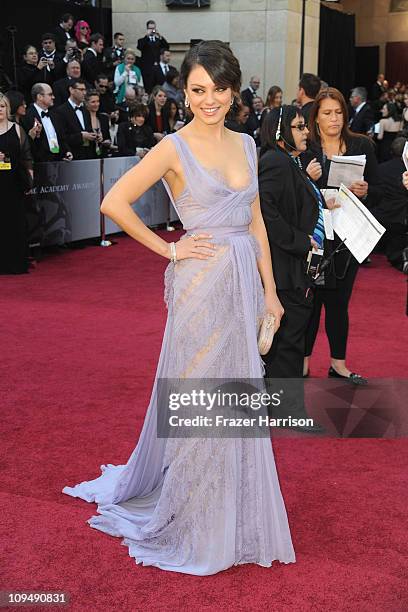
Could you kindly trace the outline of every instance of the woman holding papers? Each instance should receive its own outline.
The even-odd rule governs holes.
[[[319,93],[311,110],[309,125],[309,148],[304,160],[304,166],[312,159],[315,163],[309,167],[309,174],[322,190],[339,185],[330,185],[329,176],[332,156],[351,156],[366,155],[366,161],[363,178],[346,185],[368,208],[378,196],[378,180],[377,163],[373,145],[367,137],[352,133],[348,127],[348,113],[344,96],[335,88],[325,88]],[[328,372],[329,377],[344,378],[355,384],[367,384],[367,380],[360,375],[350,371],[346,364],[346,351],[349,325],[348,306],[359,265],[357,261],[345,245],[340,246],[340,241],[336,235],[334,240],[326,242],[326,257],[331,255],[330,266],[324,271],[324,285],[316,287],[312,314],[306,337],[306,345],[304,369],[304,376],[309,375],[309,362],[319,326],[321,311],[323,304],[325,308],[325,325],[331,351],[331,365]],[[332,255],[338,246],[340,250]]]

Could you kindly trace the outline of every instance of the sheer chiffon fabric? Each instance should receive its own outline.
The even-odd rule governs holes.
[[[62,489],[64,493],[98,504],[97,515],[88,520],[90,526],[113,536],[120,537],[137,563],[195,575],[210,575],[235,565],[252,562],[269,568],[275,559],[284,563],[294,562],[295,558],[286,512],[279,485],[270,438],[157,439],[157,379],[162,378],[261,378],[265,370],[257,348],[257,322],[264,313],[263,289],[256,262],[259,246],[247,229],[251,219],[251,205],[257,194],[256,149],[252,137],[242,134],[247,161],[247,180],[242,189],[232,189],[218,172],[203,167],[196,159],[182,135],[175,133],[169,136],[182,163],[186,184],[183,193],[174,201],[168,185],[163,181],[187,233],[209,231],[219,247],[215,256],[207,260],[189,258],[168,266],[165,275],[165,298],[168,316],[152,394],[140,438],[126,465],[101,465],[102,474],[95,479]]]

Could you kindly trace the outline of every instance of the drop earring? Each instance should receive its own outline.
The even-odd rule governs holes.
[[[185,101],[184,103],[186,108],[188,108],[190,105],[190,103],[187,97],[186,96]]]

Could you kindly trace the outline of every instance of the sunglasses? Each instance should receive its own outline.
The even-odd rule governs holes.
[[[303,130],[307,129],[307,124],[305,123],[299,123],[295,125],[291,125],[292,130],[293,129],[296,129],[300,131],[305,131]]]

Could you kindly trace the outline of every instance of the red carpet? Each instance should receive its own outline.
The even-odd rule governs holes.
[[[47,257],[29,276],[1,277],[2,380],[1,529],[2,564],[0,590],[66,591],[72,600],[69,609],[96,611],[218,610],[319,611],[391,612],[407,610],[407,562],[408,538],[406,526],[408,441],[402,440],[276,439],[274,448],[297,555],[297,564],[267,569],[251,565],[235,567],[212,577],[196,577],[137,566],[119,540],[91,529],[86,523],[96,506],[62,495],[61,487],[98,476],[100,463],[125,463],[138,438],[155,371],[166,313],[162,298],[164,261],[127,238],[119,238],[119,245],[107,249],[92,247]],[[369,377],[405,377],[406,371],[407,323],[405,312],[406,279],[376,255],[371,266],[361,269],[351,306],[350,367]],[[313,375],[326,375],[328,363],[327,341],[321,333],[311,368]]]

